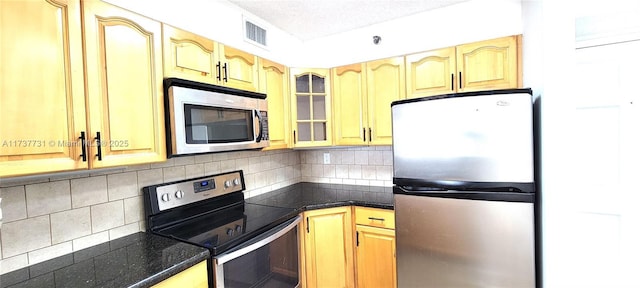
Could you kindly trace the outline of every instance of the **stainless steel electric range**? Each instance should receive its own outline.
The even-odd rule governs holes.
[[[203,247],[208,248],[212,256],[208,261],[209,287],[300,287],[298,262],[299,245],[298,232],[300,221],[293,208],[285,208],[245,203],[244,198],[245,183],[242,170],[226,173],[151,186],[143,187],[147,229],[152,233]]]

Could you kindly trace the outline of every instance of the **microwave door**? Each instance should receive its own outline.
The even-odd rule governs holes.
[[[254,140],[257,143],[261,142],[261,141],[263,137],[263,121],[264,121],[261,115],[261,111],[257,110],[252,111],[254,112]],[[257,132],[256,130],[257,127]]]

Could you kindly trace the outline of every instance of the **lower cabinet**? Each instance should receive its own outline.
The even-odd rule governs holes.
[[[207,264],[205,260],[199,263],[169,278],[151,287],[154,288],[184,287],[203,288],[208,288],[208,283]]]
[[[309,211],[304,213],[304,221],[302,234],[304,232],[304,253],[302,266],[304,270],[306,278],[306,287],[310,288],[317,287],[354,287],[354,273],[352,221],[351,207],[339,207]]]
[[[396,287],[395,228],[394,212],[392,210],[361,207],[338,207],[308,211],[303,214],[304,218],[303,229],[299,232],[303,234],[301,248],[301,269],[304,273],[302,279],[303,287]]]

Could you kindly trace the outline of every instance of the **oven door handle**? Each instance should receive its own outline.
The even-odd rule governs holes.
[[[256,250],[272,242],[290,231],[295,227],[301,222],[301,216],[294,217],[295,218],[277,226],[274,228],[258,236],[252,240],[235,248],[228,252],[218,256],[214,257],[217,265],[221,265],[227,262]]]

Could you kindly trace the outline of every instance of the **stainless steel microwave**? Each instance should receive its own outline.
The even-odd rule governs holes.
[[[167,137],[167,152],[169,157],[182,155],[239,150],[260,149],[269,146],[269,141],[266,94],[257,93],[174,78],[168,78],[164,80],[165,103],[165,117]]]

